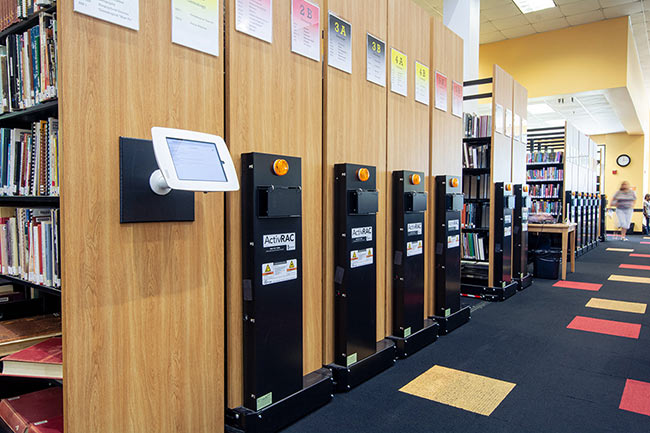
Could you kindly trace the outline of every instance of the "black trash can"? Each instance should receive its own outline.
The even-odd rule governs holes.
[[[535,278],[556,280],[559,279],[559,273],[561,261],[561,252],[550,250],[552,251],[536,251],[534,255],[534,276]]]

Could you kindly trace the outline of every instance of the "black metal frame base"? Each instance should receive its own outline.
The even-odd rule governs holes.
[[[373,377],[390,367],[394,365],[396,357],[396,350],[395,343],[389,339],[384,339],[376,343],[376,352],[373,354],[347,367],[336,364],[330,364],[325,367],[331,370],[334,381],[334,390],[339,393],[348,391],[356,386]]]
[[[531,285],[532,283],[533,278],[531,274],[527,274],[521,278],[515,278],[515,282],[516,281],[518,285],[517,289],[519,290],[523,290]]]
[[[439,335],[445,335],[449,333],[468,322],[471,318],[471,306],[466,306],[450,315],[445,317],[439,316],[432,316],[432,319],[436,321],[439,325]]]
[[[490,301],[503,301],[514,295],[517,291],[517,282],[514,281],[502,287],[490,287],[481,285],[461,284],[461,296],[465,296],[477,298]]]
[[[226,433],[274,433],[330,402],[333,397],[333,378],[330,370],[325,367],[303,376],[303,389],[258,411],[254,411],[241,406],[234,409],[226,408]]]
[[[431,319],[424,319],[424,327],[418,331],[405,338],[393,336],[387,337],[391,340],[395,342],[397,357],[401,359],[405,358],[437,340],[439,335],[439,324]]]

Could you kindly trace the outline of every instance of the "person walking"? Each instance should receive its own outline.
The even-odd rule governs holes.
[[[650,235],[650,194],[646,194],[643,198],[643,218],[645,221],[645,226],[643,230],[643,234]]]
[[[612,198],[611,205],[616,207],[616,214],[618,219],[621,237],[621,240],[628,241],[626,234],[630,226],[634,205],[637,199],[635,192],[630,187],[629,182],[623,181],[621,184],[620,189],[616,192]]]

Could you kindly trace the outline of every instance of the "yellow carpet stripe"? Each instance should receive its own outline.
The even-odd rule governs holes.
[[[514,388],[516,384],[436,365],[400,389],[402,392],[486,416],[490,415]]]
[[[587,307],[633,313],[645,314],[647,306],[647,304],[641,303],[622,301],[613,300],[597,298],[591,298],[585,306]]]
[[[648,239],[650,239],[650,237],[646,236],[644,237],[642,238],[647,240]]]
[[[640,277],[623,275],[619,275],[611,274],[608,279],[611,281],[616,281],[636,283],[650,284],[650,278],[646,277]]]
[[[616,248],[607,248],[606,251],[624,252],[634,252],[634,249]]]

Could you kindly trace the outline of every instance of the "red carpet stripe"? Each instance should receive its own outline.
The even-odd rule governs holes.
[[[640,244],[650,244],[650,242],[648,241],[640,241]]]
[[[599,291],[603,284],[588,283],[572,281],[565,280],[561,280],[552,285],[555,287],[559,287],[576,289],[590,291]]]
[[[627,379],[619,407],[620,409],[632,412],[650,416],[650,383]]]
[[[642,254],[636,253],[632,253],[628,256],[633,257],[650,258],[650,254]]]
[[[619,268],[628,269],[649,270],[650,270],[650,266],[646,265],[623,264],[622,264],[621,265],[620,263]]]
[[[567,327],[568,329],[572,329],[604,334],[624,337],[629,338],[638,339],[641,327],[641,325],[637,324],[592,318],[580,316],[576,316]]]

